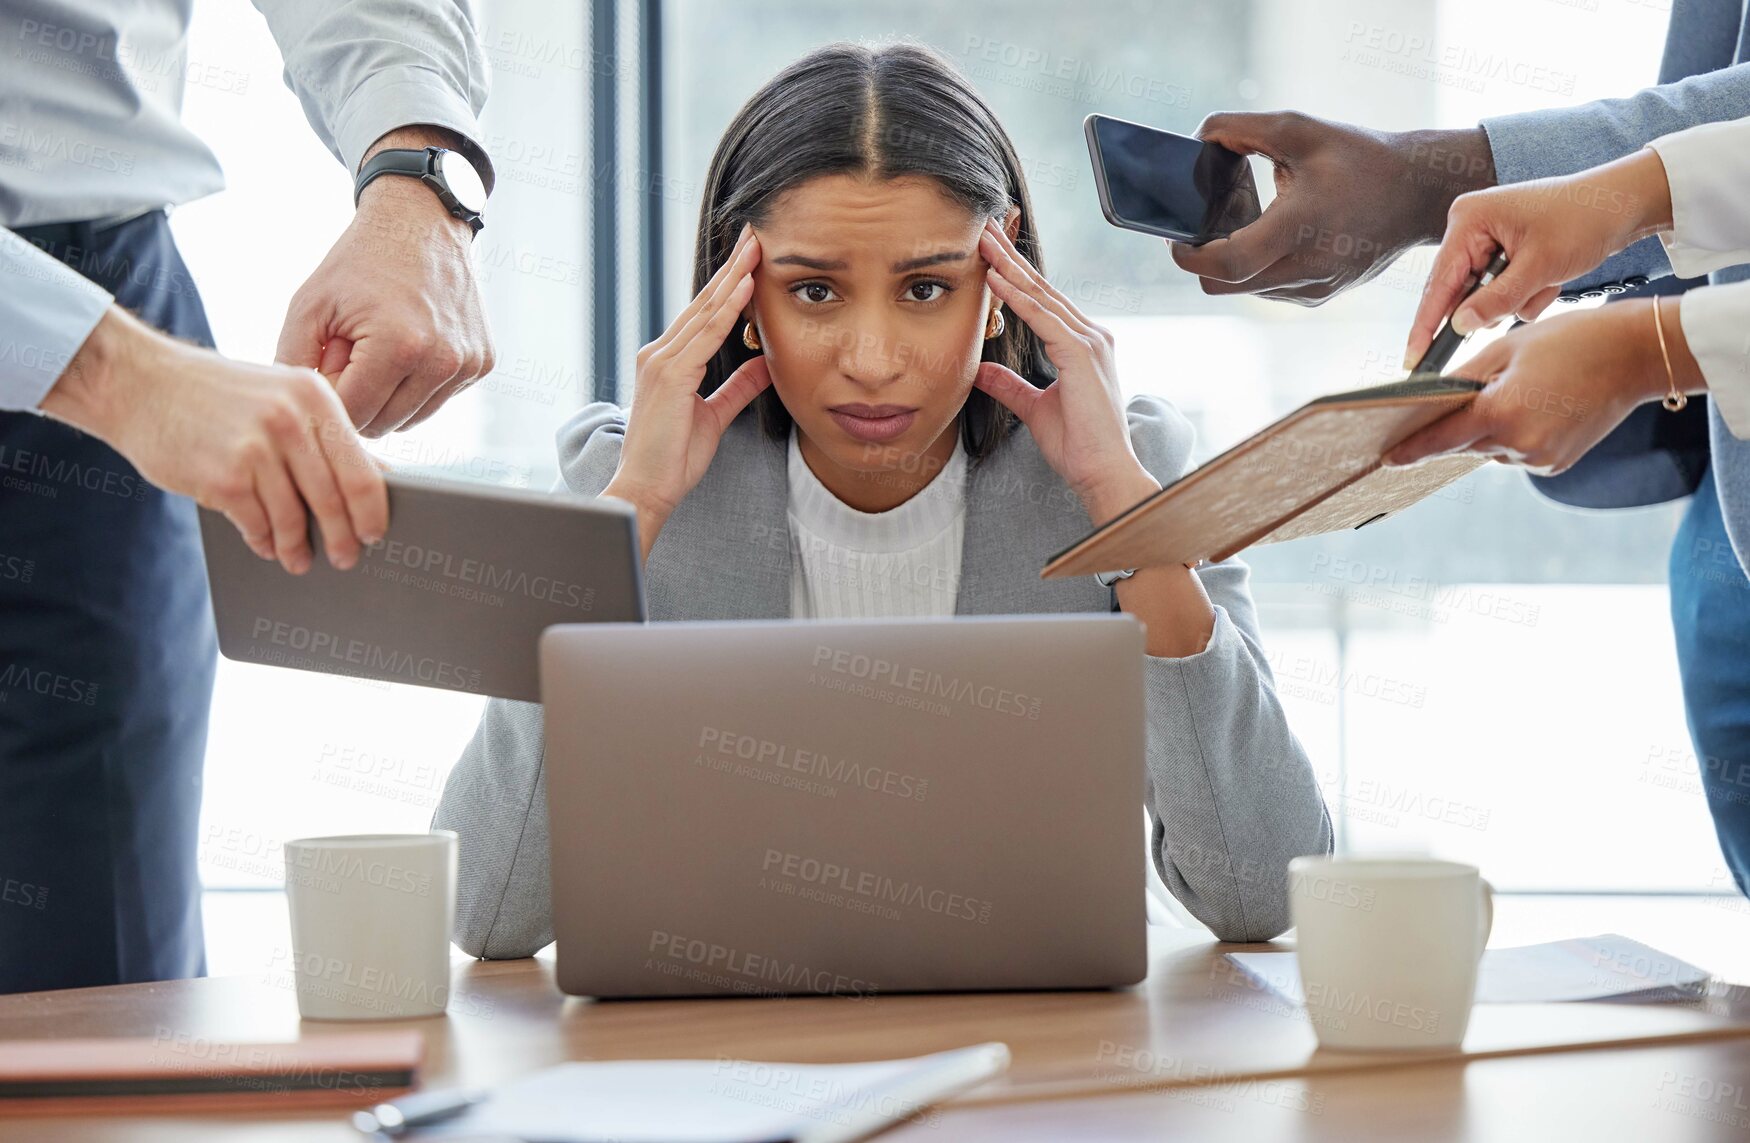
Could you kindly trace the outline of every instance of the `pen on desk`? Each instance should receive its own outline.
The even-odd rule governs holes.
[[[1423,355],[1411,372],[1412,376],[1441,373],[1466,337],[1453,330],[1450,314]],[[1508,261],[1504,251],[1497,251],[1494,257],[1460,297],[1460,305],[1480,288],[1492,281],[1506,268]]]
[[[449,1119],[464,1112],[484,1098],[482,1093],[460,1090],[442,1090],[416,1093],[355,1112],[352,1117],[353,1126],[362,1133],[396,1137],[406,1134],[409,1129]]]

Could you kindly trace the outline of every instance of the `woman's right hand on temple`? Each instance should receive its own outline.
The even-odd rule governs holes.
[[[1458,332],[1465,335],[1512,315],[1531,321],[1559,295],[1562,284],[1584,275],[1633,242],[1671,227],[1670,189],[1657,151],[1644,149],[1622,159],[1567,176],[1504,186],[1465,194],[1455,200],[1406,345],[1406,369],[1421,358],[1449,313]],[[1507,269],[1460,304],[1470,280],[1488,264],[1498,249],[1508,256]]]
[[[642,348],[637,355],[635,388],[618,469],[603,494],[630,502],[637,511],[641,545],[646,556],[668,515],[705,474],[727,427],[771,381],[763,355],[746,362],[708,398],[697,393],[706,368],[730,334],[753,291],[753,271],[760,258],[760,246],[750,227],[744,227],[727,260],[657,340]]]

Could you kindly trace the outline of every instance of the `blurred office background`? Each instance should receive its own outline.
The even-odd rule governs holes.
[[[743,98],[797,55],[830,40],[911,38],[937,46],[965,70],[1011,131],[1027,167],[1051,279],[1117,335],[1124,388],[1168,396],[1195,421],[1205,458],[1312,396],[1393,378],[1431,250],[1420,250],[1365,287],[1316,309],[1203,295],[1157,240],[1108,227],[1098,210],[1080,123],[1095,111],[1188,133],[1212,110],[1293,108],[1384,129],[1472,126],[1483,116],[1627,93],[1655,81],[1668,4],[1616,0],[1091,0],[1067,12],[1053,0],[958,4],[889,0],[823,5],[781,0],[475,0],[494,83],[483,124],[498,183],[475,259],[498,344],[498,370],[420,429],[374,446],[396,465],[459,478],[545,489],[555,480],[553,431],[589,399],[630,399],[632,356],[687,299],[700,185],[718,134]],[[1344,851],[1421,851],[1479,863],[1499,888],[1574,931],[1612,928],[1611,918],[1681,902],[1695,931],[1745,931],[1747,910],[1723,872],[1685,729],[1667,612],[1665,563],[1680,507],[1582,514],[1542,501],[1520,474],[1489,467],[1382,528],[1254,552],[1264,629],[1286,706],[1320,773]],[[462,695],[221,663],[207,773],[202,853],[215,972],[259,970],[285,926],[277,892],[281,841],[311,834],[423,829],[482,704]],[[243,4],[197,0],[185,116],[221,155],[231,189],[174,215],[224,352],[270,359],[287,301],[350,219],[349,178],[306,130],[261,18]]]

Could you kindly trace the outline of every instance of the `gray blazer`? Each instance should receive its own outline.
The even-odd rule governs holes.
[[[1286,865],[1296,855],[1330,852],[1332,839],[1328,815],[1304,751],[1287,725],[1259,639],[1245,564],[1233,559],[1198,572],[1218,614],[1212,638],[1204,651],[1184,659],[1146,658],[1147,798],[1153,860],[1170,892],[1224,941],[1269,940],[1289,927]],[[447,784],[432,825],[460,834],[460,890],[455,942],[472,955],[494,959],[529,956],[553,940],[542,713],[538,704],[493,700]],[[750,412],[731,424],[703,481],[681,502],[652,547],[645,569],[648,615],[651,621],[787,618],[791,569],[785,446],[766,438]],[[1046,581],[1038,576],[1045,558],[1087,532],[1091,522],[1022,426],[968,476],[959,614],[1105,612],[1115,608],[1114,593],[1089,577]],[[624,410],[606,403],[585,407],[558,434],[563,481],[576,495],[598,495],[617,469],[625,424]],[[1193,434],[1180,413],[1158,398],[1135,398],[1126,410],[1135,451],[1149,471],[1165,483],[1186,469]]]

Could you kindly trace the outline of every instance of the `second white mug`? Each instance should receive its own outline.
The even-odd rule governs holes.
[[[1306,1009],[1322,1048],[1353,1051],[1449,1050],[1462,1044],[1474,999],[1478,963],[1492,926],[1492,890],[1474,865],[1430,859],[1299,857],[1290,863],[1290,898]]]

